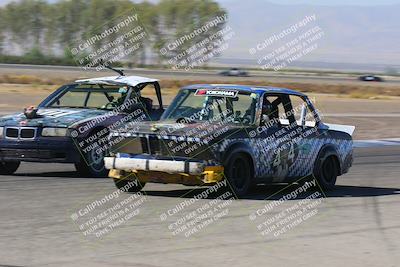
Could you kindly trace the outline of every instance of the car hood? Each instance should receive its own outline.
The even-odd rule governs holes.
[[[49,127],[68,127],[75,123],[85,119],[92,118],[106,114],[108,111],[105,110],[89,109],[63,108],[40,108],[36,114],[41,115],[37,118],[31,119],[27,119],[24,113],[17,113],[0,117],[0,126],[21,126],[40,127],[44,126]]]
[[[243,126],[239,125],[218,123],[219,122],[204,122],[185,124],[181,123],[177,123],[173,121],[161,121],[155,122],[147,121],[136,124],[129,128],[119,128],[113,131],[113,134],[118,135],[158,135],[162,137],[170,137],[197,138],[203,138],[212,136],[216,137],[225,134],[229,132],[234,132],[243,129]],[[220,133],[217,136],[216,133]]]

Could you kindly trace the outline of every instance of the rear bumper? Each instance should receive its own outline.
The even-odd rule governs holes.
[[[349,153],[346,157],[344,161],[343,162],[342,166],[341,175],[347,173],[348,173],[349,169],[352,167],[353,163],[353,153]]]

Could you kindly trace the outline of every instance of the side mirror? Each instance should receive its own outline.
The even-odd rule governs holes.
[[[307,108],[306,104],[303,104],[302,107],[301,111],[301,115],[300,120],[301,120],[301,124],[304,128],[306,126],[306,122]]]

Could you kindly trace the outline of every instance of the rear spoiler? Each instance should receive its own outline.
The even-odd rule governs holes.
[[[334,124],[324,123],[321,122],[318,127],[319,129],[328,130],[340,131],[341,132],[347,133],[352,136],[355,129],[355,126],[347,125]],[[280,119],[281,124],[285,125],[289,125],[290,124],[288,119]],[[314,124],[316,123],[309,121],[305,121],[305,126],[314,127]],[[301,125],[302,122],[299,119],[296,124]]]
[[[347,125],[334,124],[324,123],[320,123],[320,124],[319,128],[322,129],[338,131],[346,133],[352,136],[354,132],[355,128],[355,126]]]

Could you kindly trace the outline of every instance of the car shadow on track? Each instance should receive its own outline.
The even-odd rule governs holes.
[[[322,196],[329,198],[340,197],[370,197],[390,195],[400,194],[400,188],[385,188],[377,187],[355,186],[350,186],[340,185],[335,187],[335,189],[331,191],[322,191],[316,187],[309,188],[305,193],[299,193],[295,199],[303,199],[316,192],[320,192]],[[255,200],[277,200],[289,195],[301,186],[297,184],[286,185],[278,184],[272,185],[259,185],[248,194],[240,199]],[[143,190],[144,193],[150,196],[157,196],[179,198],[192,198],[200,195],[207,190],[207,186],[203,188],[187,189],[163,191],[151,191]],[[221,189],[216,193],[209,194],[206,199],[214,199],[225,193],[227,189]]]
[[[22,177],[28,177],[26,176],[33,177],[42,177],[51,178],[73,178],[92,179],[110,179],[108,178],[102,178],[86,177],[80,176],[78,172],[74,171],[58,171],[50,172],[30,173],[26,172],[21,173],[17,173],[13,174],[13,176]]]

